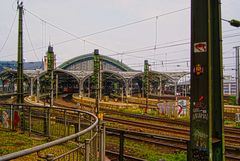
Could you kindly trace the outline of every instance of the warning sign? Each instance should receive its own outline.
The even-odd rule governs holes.
[[[199,43],[194,43],[194,53],[198,53],[207,52],[207,43],[205,42],[197,42]]]

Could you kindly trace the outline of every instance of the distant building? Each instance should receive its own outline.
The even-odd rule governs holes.
[[[231,77],[233,76],[224,76],[223,85],[223,94],[226,95],[230,95],[235,96],[236,94],[236,80]],[[190,80],[185,80],[187,81],[182,81],[178,83],[178,90],[180,93],[184,93],[184,89],[186,88],[187,92],[191,93],[190,92]]]
[[[37,61],[39,62],[24,62],[24,65],[23,66],[24,70],[30,70],[43,69],[43,62],[41,61]],[[15,61],[0,61],[0,72],[1,72],[5,69],[10,69],[17,70],[17,62]]]
[[[233,80],[231,76],[224,76],[224,85],[223,89],[224,95],[236,95],[236,81],[234,78]]]

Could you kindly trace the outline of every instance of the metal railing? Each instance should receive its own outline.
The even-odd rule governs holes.
[[[100,160],[102,161],[105,156],[105,145],[104,141],[105,137],[105,129],[104,125],[99,125],[98,119],[94,114],[84,111],[76,109],[70,109],[66,108],[41,106],[12,104],[0,104],[0,126],[1,129],[20,130],[23,132],[28,133],[30,137],[32,134],[37,135],[35,134],[44,136],[53,141],[40,145],[27,149],[2,156],[0,156],[0,161],[9,160],[22,157],[26,157],[28,155],[36,155],[32,158],[40,158],[53,161],[56,160],[76,160],[95,161]],[[55,147],[62,144],[67,145],[67,150],[61,153],[41,154],[47,152],[43,149],[57,148]]]

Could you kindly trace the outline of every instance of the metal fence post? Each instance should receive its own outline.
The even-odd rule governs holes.
[[[78,112],[78,125],[77,125],[77,130],[75,128],[76,132],[80,132],[81,129],[81,118],[80,118],[81,117],[80,112]],[[75,141],[80,142],[80,136],[77,138],[77,140]],[[76,128],[76,127],[75,127]]]
[[[47,112],[48,116],[48,137],[52,136],[51,135],[51,133],[50,122],[51,124],[50,119],[51,119],[50,112],[50,108],[48,108],[48,114]]]
[[[93,152],[93,156],[95,160],[98,160],[98,153],[97,149],[98,149],[97,139],[98,135],[95,135],[95,136],[92,141],[93,145],[92,143]]]
[[[104,151],[105,147],[104,132],[104,127],[105,129],[104,124],[101,124],[103,125],[98,128],[100,128],[99,133],[100,131],[100,146],[99,151],[100,157],[100,161],[104,161],[105,157],[105,152]]]
[[[123,161],[124,155],[124,131],[120,131],[120,135],[119,148],[119,161]]]
[[[49,137],[50,137],[50,109],[48,108],[45,110],[46,112],[44,120],[44,134]]]
[[[29,137],[31,134],[31,107],[29,107]]]
[[[13,129],[13,105],[11,105],[10,108],[10,127],[12,131]]]
[[[90,161],[90,141],[91,140],[87,139],[85,141],[85,161]]]
[[[52,154],[47,154],[46,159],[48,161],[52,161],[54,159],[54,155]]]
[[[106,155],[106,128],[104,124],[103,125],[103,139],[104,143],[103,141],[104,145],[103,147],[105,148],[103,150],[104,154],[104,158]]]
[[[67,125],[66,114],[66,110],[64,110],[64,136],[66,136],[67,130]]]
[[[95,152],[96,161],[98,157],[98,151],[99,145],[98,147],[99,144],[98,143],[99,141],[98,134],[95,136],[95,146],[94,144]],[[98,127],[98,125],[95,130],[96,130],[97,133],[99,132],[98,129],[99,131]]]
[[[20,127],[22,132],[24,133],[26,128],[25,125],[26,127],[25,122],[25,117],[24,108],[21,104],[19,107],[20,116],[21,120]]]
[[[47,136],[48,136],[47,122],[47,109],[45,109],[45,113],[44,124],[44,135]]]

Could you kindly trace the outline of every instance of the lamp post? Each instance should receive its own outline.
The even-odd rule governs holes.
[[[237,47],[234,47],[236,51],[236,79],[235,77],[236,81],[236,104],[239,105],[240,103],[239,97],[240,95],[240,82],[239,75],[240,77],[239,62],[239,46],[235,46]],[[222,19],[223,21],[228,22],[231,26],[236,27],[240,27],[240,21],[238,20],[233,19],[231,20]]]
[[[222,19],[222,20],[227,22],[230,23],[231,26],[236,27],[240,27],[240,21],[238,20],[233,19],[231,20]]]

